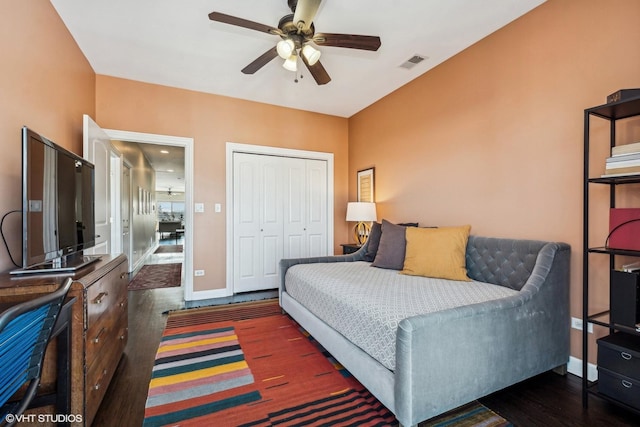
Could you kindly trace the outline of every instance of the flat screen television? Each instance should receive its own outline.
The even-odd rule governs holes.
[[[95,237],[94,184],[95,176],[93,164],[65,149],[27,127],[22,128],[22,248],[23,256],[22,269],[14,270],[13,274],[74,271],[100,258],[95,256],[85,256],[82,251],[95,245]]]

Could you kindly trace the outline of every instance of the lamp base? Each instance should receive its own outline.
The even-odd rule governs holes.
[[[359,245],[363,245],[367,240],[370,232],[370,228],[371,228],[369,224],[364,222],[358,222],[354,228],[354,236],[355,242]]]

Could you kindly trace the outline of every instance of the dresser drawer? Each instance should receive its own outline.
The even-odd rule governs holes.
[[[598,367],[598,390],[602,394],[640,410],[640,381],[610,371],[604,368]]]
[[[598,367],[607,369],[607,370],[636,380],[640,380],[640,336],[623,333],[615,333],[597,340],[598,346]],[[636,390],[639,394],[640,390]]]
[[[111,310],[123,301],[123,297],[125,300],[127,295],[128,273],[126,272],[127,266],[124,264],[113,270],[87,288],[86,293],[86,320],[85,327],[89,330],[94,326],[99,319],[106,315],[108,316]]]
[[[86,414],[89,424],[95,415],[116,369],[127,341],[127,323],[126,316],[103,332],[105,338],[95,345],[94,349],[92,362],[87,356],[86,392],[85,394],[86,404]],[[88,349],[91,344],[87,343]]]
[[[123,327],[126,338],[127,316],[127,312],[128,308],[126,295],[123,295],[119,302],[109,309],[104,316],[97,320],[91,328],[87,331],[86,340],[86,362],[87,366],[91,366],[96,358],[105,352],[105,346],[113,346],[116,342],[123,339]]]

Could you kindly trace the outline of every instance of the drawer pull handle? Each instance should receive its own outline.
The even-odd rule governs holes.
[[[93,389],[97,391],[98,390],[101,388],[101,383],[96,383],[93,387]],[[107,371],[105,368],[102,373],[103,378],[107,373]]]
[[[621,357],[626,360],[630,360],[632,357],[632,355],[628,353],[624,352],[621,352]]]
[[[98,334],[92,341],[96,344],[100,342],[100,338],[103,333],[105,330],[105,328],[102,328]]]
[[[630,388],[632,387],[632,383],[631,382],[626,380],[622,380],[622,385],[626,388]]]
[[[124,279],[128,277],[128,273],[124,272],[120,274],[120,279]]]
[[[94,304],[101,304],[105,296],[108,296],[108,292],[101,292],[93,301]]]

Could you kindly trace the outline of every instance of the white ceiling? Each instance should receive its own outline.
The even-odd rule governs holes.
[[[156,185],[156,191],[179,193],[185,192],[185,152],[184,147],[150,144],[138,144],[147,159],[155,171]]]
[[[277,36],[208,20],[208,13],[216,11],[276,27],[280,18],[291,12],[285,0],[50,0],[97,74],[105,75],[204,92],[344,117],[349,117],[544,2],[538,0],[324,0],[314,20],[316,32],[357,34],[380,36],[382,44],[377,52],[323,46],[321,61],[333,81],[318,87],[306,69],[302,70],[303,78],[295,83],[293,73],[281,67],[282,59],[276,58],[252,76],[239,71],[280,40]],[[425,61],[409,70],[398,67],[415,54],[428,57]]]

